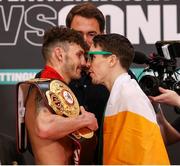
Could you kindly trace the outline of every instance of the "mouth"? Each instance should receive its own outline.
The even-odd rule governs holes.
[[[81,68],[82,70],[87,72],[88,70],[89,72],[89,68],[86,66],[82,66]]]

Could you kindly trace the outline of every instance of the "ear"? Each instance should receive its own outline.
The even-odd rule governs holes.
[[[109,63],[111,67],[115,65],[118,61],[118,59],[116,55],[113,54],[107,58],[109,58]]]
[[[55,47],[54,50],[55,59],[56,57],[58,61],[62,61],[62,55],[63,51],[62,48],[58,47]]]

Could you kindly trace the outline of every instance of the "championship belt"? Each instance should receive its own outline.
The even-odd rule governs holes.
[[[25,126],[25,120],[24,120],[26,108],[26,101],[28,97],[29,92],[33,86],[34,87],[35,87],[39,93],[43,100],[45,105],[46,105],[51,112],[56,114],[60,116],[69,117],[76,117],[80,115],[80,109],[79,104],[74,94],[68,86],[63,82],[59,80],[54,80],[41,78],[37,78],[35,79],[30,80],[23,82],[21,82],[17,84],[18,99],[17,118],[17,129],[18,143],[17,141],[18,148],[21,152],[25,151],[27,147],[27,132]],[[96,138],[93,131],[92,131],[88,128],[82,128],[68,135],[74,142],[76,147],[75,146],[74,157],[74,164],[78,165],[79,164],[92,164],[87,162],[89,159],[93,159],[93,154],[86,156],[84,155],[85,151],[87,154],[87,149],[85,148],[92,148],[92,146],[95,150],[96,142]]]

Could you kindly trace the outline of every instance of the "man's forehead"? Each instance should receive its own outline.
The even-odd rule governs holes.
[[[92,32],[100,33],[100,27],[98,21],[94,18],[88,18],[77,15],[75,16],[74,17],[71,24],[71,28],[72,28],[83,33]]]

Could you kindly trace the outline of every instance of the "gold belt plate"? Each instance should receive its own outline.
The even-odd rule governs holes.
[[[57,114],[62,116],[64,115],[68,117],[76,117],[79,115],[80,111],[79,104],[74,94],[68,86],[62,82],[58,80],[52,80],[50,84],[50,90],[46,91],[46,96],[48,100],[49,105],[51,106],[56,113]]]
[[[50,88],[47,92],[46,90],[46,96],[48,100],[48,103],[55,112],[58,115],[70,117],[77,117],[80,113],[80,108],[77,99],[74,94],[68,86],[62,82],[58,80],[54,80],[50,82]],[[71,134],[78,139],[80,139],[81,137],[86,138],[92,138],[94,134],[94,132],[87,128],[83,128],[76,131]]]

